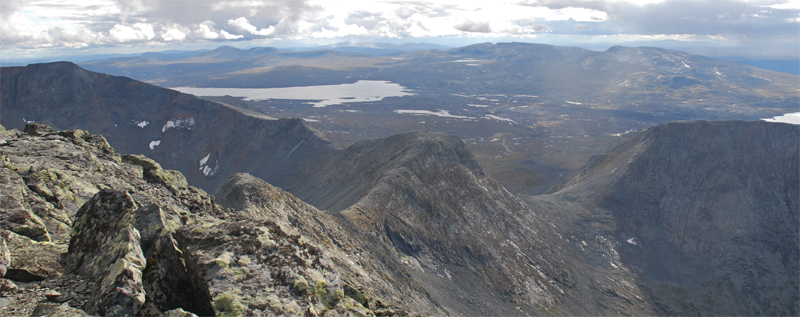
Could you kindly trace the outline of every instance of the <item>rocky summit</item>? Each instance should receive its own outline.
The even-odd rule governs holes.
[[[333,245],[318,246],[291,227],[283,226],[278,215],[289,213],[320,213],[315,209],[272,187],[273,205],[260,205],[259,214],[250,214],[223,207],[201,189],[189,186],[181,173],[164,169],[157,163],[141,155],[120,155],[99,135],[92,135],[83,130],[54,131],[41,123],[30,123],[22,130],[0,131],[0,146],[2,185],[0,257],[3,273],[1,314],[12,316],[111,315],[166,316],[307,315],[352,315],[375,316],[407,315],[405,311],[374,295],[372,290],[349,278],[357,269],[342,263],[341,252]]]

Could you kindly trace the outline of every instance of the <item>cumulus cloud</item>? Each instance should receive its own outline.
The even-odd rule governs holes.
[[[109,35],[111,39],[118,42],[144,41],[153,39],[155,35],[153,28],[149,24],[141,23],[137,23],[131,26],[128,26],[120,24],[116,24],[113,28],[109,30]]]
[[[755,39],[797,43],[800,38],[800,0],[515,0],[499,2],[452,0],[382,0],[360,1],[308,0],[214,0],[196,1],[154,0],[54,0],[40,1],[18,0],[2,0],[0,13],[0,49],[66,46],[128,45],[158,42],[185,43],[219,42],[228,40],[338,38],[431,38],[464,36],[494,38],[508,36],[519,38],[542,36],[595,36],[599,38],[651,38],[672,37],[686,41],[703,38],[724,38],[741,45]]]
[[[196,30],[194,31],[195,35],[199,38],[208,39],[215,39],[220,37],[220,33],[214,31],[213,29],[214,25],[214,21],[205,21],[200,24]]]
[[[275,31],[275,26],[270,26],[264,30],[264,28],[260,29],[250,23],[247,18],[243,17],[238,17],[240,18],[228,20],[228,24],[238,28],[246,31],[254,35],[267,36],[272,35]]]
[[[164,40],[168,42],[173,41],[180,41],[186,38],[186,33],[184,33],[178,29],[176,28],[170,28],[165,31],[165,32],[161,34],[161,36]]]
[[[229,40],[236,39],[240,39],[244,37],[243,35],[237,35],[231,34],[225,31],[226,30],[221,30],[220,33],[220,38],[222,39]]]
[[[587,9],[605,12],[608,18],[602,22],[613,27],[602,28],[608,30],[607,34],[634,34],[643,35],[666,34],[694,34],[704,36],[730,35],[737,34],[740,38],[753,37],[784,37],[790,35],[798,36],[798,28],[786,22],[795,19],[800,11],[800,1],[770,0],[758,0],[752,1],[740,0],[688,1],[680,0],[674,1],[658,0],[632,1],[620,0],[616,1],[606,0],[524,0],[519,4],[530,7],[544,7],[558,10]],[[589,29],[580,29],[576,27],[576,31],[584,31]]]
[[[455,29],[465,32],[482,33],[488,33],[492,32],[489,22],[478,22],[467,20],[463,22],[454,26]]]

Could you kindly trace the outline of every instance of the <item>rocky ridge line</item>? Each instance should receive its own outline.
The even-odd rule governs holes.
[[[0,314],[13,316],[44,315],[192,315],[311,315],[334,316],[343,314],[380,315],[404,315],[404,311],[373,297],[369,289],[353,283],[330,264],[326,251],[299,235],[287,232],[270,219],[253,219],[217,204],[214,198],[198,188],[188,186],[181,173],[162,169],[159,164],[141,155],[120,156],[102,137],[82,130],[54,131],[41,123],[29,123],[23,131],[0,129],[0,155],[3,199],[0,203],[0,268],[6,268],[0,291]]]

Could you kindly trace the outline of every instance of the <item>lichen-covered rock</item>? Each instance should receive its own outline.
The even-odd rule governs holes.
[[[352,315],[373,311],[368,305],[381,302],[350,291],[358,300],[348,299],[345,290],[350,284],[340,278],[345,257],[332,248],[336,244],[329,238],[337,229],[319,233],[297,227],[297,220],[329,222],[323,213],[282,191],[260,202],[287,212],[278,225],[269,218],[275,214],[254,210],[242,213],[218,206],[213,198],[202,190],[188,185],[182,174],[162,169],[157,163],[141,155],[120,156],[99,136],[80,130],[53,132],[39,125],[28,129],[34,134],[14,130],[1,133],[0,160],[0,192],[8,195],[0,197],[0,224],[12,238],[0,239],[8,243],[11,276],[20,279],[18,265],[31,266],[27,261],[18,261],[13,252],[44,253],[50,257],[26,256],[26,260],[52,264],[32,271],[33,280],[48,278],[36,284],[62,293],[54,301],[66,301],[78,311],[100,315],[291,315],[300,316],[342,312]],[[40,306],[42,314],[57,315],[61,306]],[[320,241],[325,249],[337,252],[333,259],[311,241]],[[359,270],[350,262],[347,276]],[[64,267],[55,266],[63,253]],[[37,299],[30,297],[24,303],[34,303]]]
[[[4,277],[8,268],[12,265],[11,258],[11,254],[6,242],[7,238],[9,234],[6,230],[0,230],[0,278]]]
[[[8,268],[5,277],[12,280],[28,282],[42,280],[46,278],[54,278],[59,276],[63,273],[63,269],[60,259],[67,251],[67,246],[56,244],[49,242],[41,242],[32,240],[27,237],[11,232],[5,232],[5,242],[8,247],[11,265]]]
[[[138,207],[129,194],[106,188],[101,191],[78,211],[67,258],[68,272],[78,274],[95,283],[96,287],[85,309],[89,314],[112,315],[136,315],[145,303],[145,293],[142,283],[142,271],[147,264],[140,246],[140,233],[134,226],[134,212]]]
[[[69,272],[74,272],[98,284],[98,289],[94,292],[86,309],[88,313],[133,315],[144,312],[157,314],[163,311],[180,308],[205,316],[214,313],[207,288],[192,260],[185,255],[171,235],[176,226],[169,223],[164,212],[158,205],[150,204],[141,206],[127,193],[104,189],[82,207],[77,214],[68,256]]]
[[[348,301],[348,305],[336,306],[346,297],[340,275],[336,272],[324,251],[306,241],[300,236],[286,233],[276,223],[266,220],[246,220],[242,221],[222,221],[214,223],[197,223],[181,228],[178,233],[179,240],[196,258],[214,299],[215,312],[221,316],[303,315],[324,313],[334,307],[344,312],[371,311],[356,301]]]
[[[53,129],[50,127],[41,122],[30,122],[25,125],[23,132],[33,135],[38,136],[40,136],[53,132]]]
[[[362,264],[379,263],[368,260],[368,254],[359,254],[352,250],[363,250],[368,242],[362,241],[342,219],[321,211],[284,191],[248,174],[234,174],[225,184],[216,195],[220,204],[237,210],[239,216],[252,221],[258,221],[276,227],[275,232],[280,236],[298,237],[297,242],[321,250],[320,261],[322,269],[311,266],[296,268],[304,273],[293,272],[285,285],[295,294],[308,294],[316,300],[315,305],[304,306],[303,302],[295,301],[290,304],[271,301],[274,314],[289,314],[294,311],[295,303],[304,310],[312,309],[316,314],[325,312],[345,298],[351,297],[360,305],[370,311],[391,307],[392,314],[402,315],[406,311],[391,305],[385,305],[375,297],[394,297],[394,301],[398,302],[402,299],[423,302],[418,289],[414,290],[410,289],[400,281],[373,277],[378,276],[378,270],[388,268]],[[258,236],[258,240],[267,248],[287,243],[275,240],[275,234]],[[384,258],[379,265],[392,262],[392,259]],[[279,251],[271,256],[280,257]],[[430,310],[443,315],[443,311]],[[328,275],[324,272],[331,272],[336,274]],[[345,250],[351,251],[352,257]],[[355,307],[354,312],[361,308]],[[275,295],[283,296],[281,292]]]
[[[17,172],[12,170],[9,165],[4,168],[0,169],[0,189],[4,194],[0,199],[0,226],[15,233],[26,236],[37,241],[50,241],[50,236],[44,223],[40,217],[31,211],[31,207],[29,202],[36,199],[29,194],[30,188],[27,187],[24,181]]]
[[[172,170],[165,170],[156,162],[140,154],[131,154],[123,156],[123,161],[136,165],[142,166],[145,178],[163,184],[175,192],[179,189],[189,187],[185,177],[180,172]]]
[[[32,317],[36,316],[49,317],[86,317],[91,316],[83,311],[69,306],[67,303],[60,304],[52,303],[39,303],[35,308],[31,315]]]
[[[180,308],[178,308],[171,310],[167,311],[162,314],[162,317],[197,317],[199,316],[193,313],[189,312],[188,312]]]
[[[0,279],[0,293],[7,293],[5,294],[11,293],[15,293],[19,291],[18,287],[15,283],[10,280],[6,279]]]
[[[147,292],[147,303],[160,311],[181,308],[202,315],[210,315],[214,313],[208,289],[193,259],[182,251],[177,242],[173,237],[174,228],[169,225],[162,209],[156,205],[151,205],[138,209],[135,215],[136,219],[135,226],[141,234],[141,244],[147,263],[144,273],[143,280],[144,287]]]

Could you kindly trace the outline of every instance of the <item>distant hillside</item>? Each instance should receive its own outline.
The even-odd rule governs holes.
[[[555,184],[558,179],[580,167],[591,157],[618,145],[634,131],[676,120],[757,120],[796,111],[800,100],[797,93],[797,76],[761,69],[730,61],[652,47],[612,47],[601,52],[578,48],[526,43],[484,43],[443,50],[407,51],[388,56],[336,51],[336,45],[320,50],[298,52],[269,48],[242,49],[223,47],[190,57],[180,58],[152,56],[88,62],[80,65],[90,70],[129,77],[163,86],[264,88],[344,84],[364,80],[390,81],[404,86],[415,95],[359,103],[355,102],[323,108],[313,108],[298,100],[247,101],[253,108],[277,118],[290,117],[314,118],[316,128],[343,145],[418,130],[451,133],[463,138],[485,169],[506,187],[521,193],[538,194]]]

